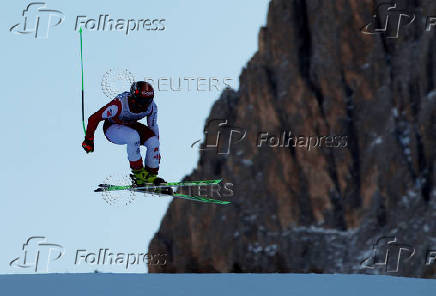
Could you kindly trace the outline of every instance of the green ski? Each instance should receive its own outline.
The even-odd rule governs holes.
[[[130,185],[119,185],[103,184],[99,184],[99,188],[98,188],[93,191],[97,192],[120,191],[127,190],[148,194],[163,196],[167,196],[202,202],[207,203],[219,204],[224,205],[232,203],[228,201],[218,200],[201,196],[191,196],[183,194],[177,193],[170,194],[166,193],[159,192],[160,188],[176,187],[193,186],[201,186],[212,185],[221,183],[222,179],[217,179],[215,180],[186,181],[184,182],[171,182],[159,184],[160,185],[147,184],[147,186],[137,187]]]
[[[205,197],[190,196],[182,194],[175,193],[171,196],[184,199],[202,202],[207,203],[221,204],[222,205],[230,204],[232,202],[228,201],[218,200]]]
[[[158,185],[148,184],[147,186],[137,187],[130,185],[119,185],[103,184],[99,184],[99,188],[93,191],[97,192],[108,191],[132,190],[154,189],[169,187],[198,186],[202,186],[209,185],[218,184],[223,180],[219,179],[214,180],[207,180],[195,181],[177,182],[173,182],[163,183]]]
[[[198,196],[191,196],[183,194],[176,193],[170,194],[160,193],[162,192],[150,191],[134,190],[132,191],[137,191],[141,193],[162,196],[166,196],[180,198],[184,199],[189,200],[197,201],[205,203],[211,203],[215,204],[226,205],[231,203],[230,201],[218,200],[206,197]]]

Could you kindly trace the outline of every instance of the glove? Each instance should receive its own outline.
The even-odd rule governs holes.
[[[89,139],[85,138],[86,139],[82,142],[82,146],[83,148],[86,152],[87,153],[93,152],[94,150],[94,141],[93,139]]]

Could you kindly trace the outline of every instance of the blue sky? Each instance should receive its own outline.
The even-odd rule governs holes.
[[[100,14],[108,14],[115,19],[165,18],[165,31],[137,31],[126,35],[121,32],[84,31],[85,96],[87,116],[107,102],[100,85],[103,74],[111,68],[127,68],[138,79],[146,77],[170,77],[174,79],[189,77],[228,79],[237,89],[239,72],[257,49],[257,36],[260,26],[265,24],[268,0],[248,1],[185,1],[172,0],[150,1],[114,1],[110,2],[94,1],[46,1],[47,8],[61,11],[65,17],[63,23],[50,29],[47,39],[36,39],[32,36],[11,33],[8,28],[23,21],[21,13],[30,2],[9,0],[1,4],[3,13],[1,20],[2,56],[3,114],[0,119],[2,126],[1,165],[2,205],[0,209],[1,236],[0,273],[20,273],[24,271],[8,266],[11,260],[21,255],[21,246],[29,236],[45,236],[49,242],[62,245],[65,252],[64,257],[50,265],[49,272],[87,272],[95,269],[112,272],[125,272],[121,266],[105,266],[73,265],[76,249],[97,250],[103,248],[125,253],[145,251],[165,212],[171,198],[139,197],[128,207],[116,207],[106,204],[98,194],[91,191],[108,176],[125,176],[128,170],[125,147],[112,144],[105,139],[100,126],[96,133],[95,153],[88,155],[82,150],[83,131],[81,125],[81,92],[79,34],[74,30],[75,18],[79,15],[97,19]],[[162,160],[160,174],[168,180],[178,180],[197,166],[198,151],[190,147],[191,143],[203,137],[202,130],[210,108],[219,95],[218,91],[188,91],[184,88],[181,92],[156,91],[156,101],[158,105]],[[128,272],[144,272],[146,267],[139,265]]]

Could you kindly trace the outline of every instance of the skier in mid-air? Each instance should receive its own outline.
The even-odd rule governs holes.
[[[94,152],[94,133],[100,121],[104,121],[103,130],[106,137],[110,142],[120,145],[127,145],[127,154],[130,166],[132,172],[131,176],[133,185],[140,187],[150,183],[157,185],[166,182],[162,178],[158,177],[159,166],[160,162],[159,137],[159,130],[157,122],[157,107],[154,101],[154,91],[152,86],[148,83],[144,81],[137,81],[132,84],[129,92],[123,92],[118,95],[110,102],[89,117],[86,132],[85,139],[82,144],[83,149],[88,153]],[[144,164],[140,152],[140,145],[144,145],[147,149]],[[147,126],[137,121],[147,117]]]

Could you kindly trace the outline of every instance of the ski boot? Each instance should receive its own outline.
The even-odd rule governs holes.
[[[156,173],[152,172],[146,168],[142,168],[137,170],[132,169],[132,173],[130,176],[132,180],[132,184],[136,187],[141,187],[157,185],[156,186],[167,182],[162,178],[158,177]],[[153,192],[171,195],[173,194],[173,191],[171,187],[162,187],[164,188],[148,189],[140,190],[143,191]]]

